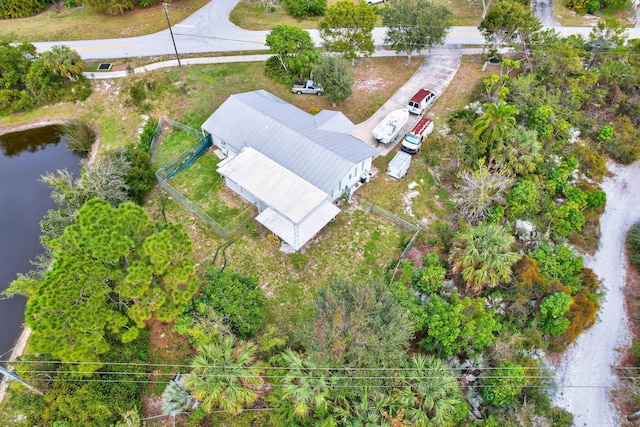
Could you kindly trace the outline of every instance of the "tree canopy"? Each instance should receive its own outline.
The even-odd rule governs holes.
[[[341,0],[329,7],[325,13],[325,19],[319,23],[320,36],[324,39],[324,48],[330,52],[339,52],[352,61],[356,58],[362,56],[370,56],[375,48],[372,37],[372,33],[376,20],[376,16],[372,7],[364,2],[360,2],[356,4],[349,1]]]
[[[301,77],[308,76],[314,64],[316,64],[320,55],[308,31],[296,27],[291,25],[281,24],[273,28],[266,38],[266,43],[269,47],[271,53],[274,53],[280,66],[288,75]]]
[[[320,61],[314,70],[314,81],[324,89],[324,93],[329,100],[335,106],[335,102],[343,102],[352,95],[354,81],[353,72],[345,58],[333,55],[325,55],[321,56]]]
[[[388,28],[385,40],[397,53],[403,52],[407,54],[407,63],[411,63],[411,55],[415,52],[419,53],[424,49],[443,44],[451,24],[451,12],[446,6],[438,5],[428,0],[395,0],[382,10],[382,22]]]
[[[68,362],[99,361],[99,356],[110,348],[105,335],[114,334],[124,342],[133,341],[152,315],[163,321],[171,321],[181,313],[197,287],[193,262],[189,256],[193,248],[188,236],[179,225],[171,224],[154,225],[142,208],[128,202],[114,209],[105,200],[95,199],[86,203],[77,214],[74,224],[68,227],[60,237],[50,242],[53,263],[26,305],[26,322],[32,329],[31,344],[36,351],[51,355]],[[98,369],[97,364],[88,369]]]

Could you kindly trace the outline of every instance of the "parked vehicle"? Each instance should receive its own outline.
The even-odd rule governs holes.
[[[405,136],[402,142],[401,147],[402,150],[410,154],[415,154],[419,152],[421,148],[423,140],[432,133],[434,126],[432,120],[422,117],[414,126]]]
[[[418,115],[422,115],[426,109],[434,103],[436,99],[436,94],[429,90],[425,89],[420,89],[409,101],[407,110],[411,113]]]
[[[386,0],[366,0],[366,3],[370,4],[374,5],[372,4],[377,4],[386,2]]]
[[[386,144],[396,140],[399,135],[402,128],[407,122],[409,114],[407,109],[401,109],[390,112],[375,128],[372,133],[374,138],[380,143]]]
[[[406,175],[410,165],[411,159],[411,155],[403,151],[399,151],[394,157],[389,164],[387,168],[387,174],[392,177],[399,179]]]
[[[295,82],[293,83],[291,91],[299,95],[303,94],[315,94],[319,96],[323,94],[323,87],[314,84],[313,80],[309,80],[305,82]]]

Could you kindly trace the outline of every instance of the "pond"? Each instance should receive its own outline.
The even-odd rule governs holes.
[[[39,128],[0,136],[0,291],[4,291],[19,273],[25,273],[32,269],[30,261],[43,251],[39,238],[40,234],[39,223],[48,210],[56,207],[50,197],[50,188],[40,181],[40,177],[47,172],[54,172],[59,169],[67,169],[77,177],[80,167],[80,158],[69,151],[59,128],[53,125]],[[0,323],[2,327],[0,335],[0,358],[8,358],[9,354],[4,354],[13,348],[22,331],[24,316],[25,298],[15,297],[10,299],[0,300]]]

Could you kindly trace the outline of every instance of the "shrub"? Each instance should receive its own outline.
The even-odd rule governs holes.
[[[51,0],[2,0],[0,3],[0,19],[22,18],[34,15],[40,12],[46,8],[51,4]]]
[[[91,123],[83,119],[75,119],[65,123],[63,126],[63,132],[66,139],[68,148],[72,151],[81,154],[88,154],[97,138],[97,134],[95,129]]]
[[[159,0],[138,0],[138,4],[141,8],[145,8],[150,7],[158,3]]]
[[[286,10],[292,17],[302,19],[311,16],[323,16],[327,5],[327,0],[284,0],[284,5]]]
[[[265,61],[264,70],[264,75],[276,81],[281,83],[288,84],[291,82],[291,77],[288,72],[288,71],[283,68],[275,55]]]
[[[497,407],[504,407],[513,404],[527,382],[525,378],[525,368],[512,362],[501,362],[493,373],[488,377],[483,380],[483,384],[481,388],[481,393],[485,401],[490,404]]]
[[[587,3],[586,8],[586,12],[589,14],[595,14],[599,11],[600,7],[601,6],[599,1],[597,0],[592,0]]]
[[[300,270],[304,268],[308,261],[308,255],[304,254],[297,253],[293,253],[290,257],[290,261],[291,263],[295,268]]]
[[[605,149],[606,153],[621,163],[628,164],[632,163],[640,157],[640,130],[635,128],[629,117],[623,116],[616,119],[614,123],[615,129],[613,137],[605,143]]]
[[[633,225],[629,231],[626,238],[627,244],[627,251],[629,260],[636,268],[640,269],[640,222]]]
[[[149,152],[153,140],[157,135],[157,131],[158,121],[152,118],[150,118],[145,124],[139,138],[138,148],[146,152]]]
[[[125,183],[127,187],[127,192],[130,200],[140,205],[142,205],[147,194],[153,187],[156,182],[155,173],[148,153],[132,144],[128,144],[124,149],[110,151],[106,156],[120,157],[129,164],[124,177]]]

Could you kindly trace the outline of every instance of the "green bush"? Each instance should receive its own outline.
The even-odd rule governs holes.
[[[623,116],[616,119],[614,123],[615,131],[613,137],[605,143],[605,151],[610,156],[621,163],[628,164],[632,163],[640,158],[640,130],[635,128],[629,117]]]
[[[152,140],[157,136],[157,131],[158,121],[152,118],[150,118],[145,124],[139,138],[138,148],[148,153],[151,147]]]
[[[485,401],[491,405],[498,407],[504,407],[513,404],[527,382],[525,378],[525,368],[512,362],[501,362],[492,374],[484,379],[481,388],[481,393]]]
[[[152,189],[156,182],[155,172],[148,153],[132,144],[129,144],[120,150],[113,150],[108,152],[107,156],[122,157],[129,163],[129,167],[124,177],[125,182],[128,188],[127,191],[129,198],[138,205],[143,205],[147,193]]]
[[[83,119],[75,119],[65,123],[63,126],[63,132],[66,139],[69,150],[81,154],[88,154],[97,138],[97,134],[95,129],[91,123]]]
[[[141,8],[145,8],[153,6],[157,4],[158,4],[159,0],[138,0],[138,4]]]
[[[292,78],[288,72],[281,65],[277,57],[276,56],[272,56],[265,61],[264,68],[264,75],[278,82],[286,84],[290,84]]]
[[[586,12],[589,14],[595,14],[599,11],[600,7],[601,6],[599,1],[597,0],[592,0],[587,3],[586,8]]]
[[[235,273],[228,268],[221,272],[216,266],[211,266],[206,270],[204,282],[199,292],[188,305],[185,311],[186,317],[195,314],[206,316],[209,309],[212,309],[221,316],[223,321],[230,326],[237,336],[244,339],[254,336],[260,329],[263,321],[262,310],[266,302],[266,298],[256,279],[245,277]]]
[[[121,15],[127,11],[132,10],[135,6],[135,0],[83,0],[84,4],[90,7],[97,12],[102,14],[113,15]]]
[[[284,0],[284,4],[285,8],[290,15],[295,18],[304,18],[312,16],[323,16],[327,5],[327,0]]]
[[[290,261],[291,263],[295,268],[300,270],[304,268],[308,261],[309,256],[305,254],[293,253],[290,257]]]
[[[627,251],[630,263],[636,267],[636,268],[640,269],[640,222],[633,225],[627,234]]]
[[[0,3],[0,19],[22,18],[34,15],[40,12],[46,8],[51,4],[51,0],[2,0]]]

